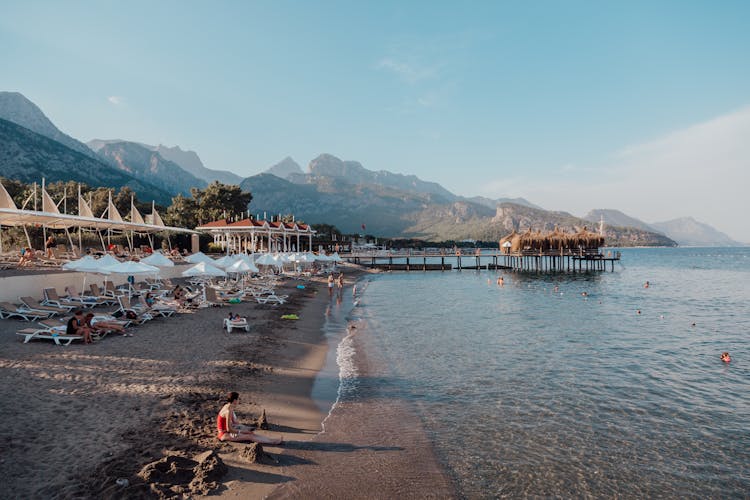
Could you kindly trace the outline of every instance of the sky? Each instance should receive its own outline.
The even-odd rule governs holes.
[[[690,215],[744,242],[750,242],[750,221],[745,193],[750,175],[750,1],[572,1],[288,1],[14,1],[0,0],[0,90],[18,91],[37,104],[62,131],[80,140],[121,139],[195,150],[207,167],[251,176],[290,156],[304,167],[321,152],[362,163],[364,168],[416,175],[464,196],[522,197],[545,208],[583,215],[593,208],[612,208],[651,223]]]

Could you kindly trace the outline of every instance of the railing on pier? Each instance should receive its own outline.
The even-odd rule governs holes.
[[[526,250],[518,252],[467,253],[460,251],[453,253],[443,251],[401,252],[390,252],[378,251],[341,254],[342,258],[349,262],[368,267],[389,270],[414,271],[430,271],[434,270],[445,271],[455,269],[461,270],[500,269],[519,271],[552,272],[577,272],[606,271],[609,262],[611,271],[614,271],[614,263],[622,258],[620,252],[609,252],[605,255],[597,249],[578,249],[580,250],[544,251]]]

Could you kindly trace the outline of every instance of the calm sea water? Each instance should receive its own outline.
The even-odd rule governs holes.
[[[415,406],[440,456],[466,498],[537,496],[576,497],[584,496],[737,497],[750,496],[750,249],[680,249],[624,249],[614,272],[591,274],[530,274],[488,271],[384,273],[359,286],[361,295],[352,315],[369,325],[358,346],[378,368],[365,385],[351,366],[341,396],[351,401],[374,394]],[[727,366],[718,359],[722,351],[730,351],[733,362]],[[498,273],[505,275],[505,287],[494,284]],[[348,338],[344,357],[352,349]]]

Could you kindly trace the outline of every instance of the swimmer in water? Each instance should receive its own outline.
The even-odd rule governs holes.
[[[504,280],[503,276],[499,276],[497,280],[497,285],[503,287],[504,287]]]
[[[728,352],[724,352],[721,356],[721,360],[726,363],[730,363],[731,362],[731,358]]]
[[[641,315],[641,311],[639,308],[637,311],[638,316],[639,315]]]
[[[586,297],[588,297],[588,293],[587,292],[583,292],[582,291],[581,296]]]
[[[555,285],[554,289],[553,290],[554,292],[558,292],[559,290],[559,286]]]
[[[650,285],[649,281],[646,281],[643,286],[643,288],[649,288],[650,286]]]

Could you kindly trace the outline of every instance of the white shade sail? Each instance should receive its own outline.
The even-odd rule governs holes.
[[[214,266],[205,262],[200,262],[180,273],[185,277],[208,276],[226,276],[226,272]]]

